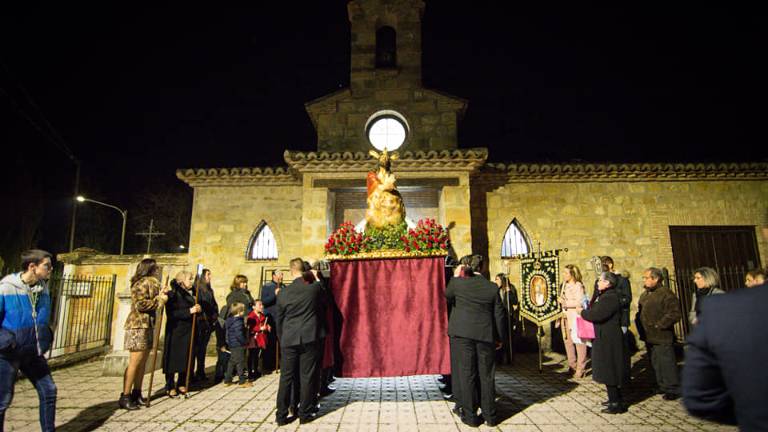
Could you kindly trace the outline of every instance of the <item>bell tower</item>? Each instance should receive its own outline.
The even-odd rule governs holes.
[[[381,141],[392,143],[403,151],[453,150],[457,148],[457,127],[466,107],[466,101],[422,87],[421,71],[422,51],[421,27],[425,4],[423,0],[352,0],[346,5],[351,31],[350,87],[308,102],[305,107],[316,129],[318,152],[366,152],[375,147],[382,147]]]
[[[379,88],[415,88],[421,86],[421,20],[425,6],[423,0],[353,0],[348,5],[348,15],[351,27],[351,71],[350,81],[353,92]]]

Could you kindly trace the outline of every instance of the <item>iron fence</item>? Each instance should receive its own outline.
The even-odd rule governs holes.
[[[682,344],[690,331],[690,323],[688,318],[692,305],[692,301],[696,287],[693,281],[694,268],[676,268],[675,273],[671,273],[665,268],[663,269],[667,285],[672,291],[676,293],[680,303],[682,318],[675,326],[675,333],[677,341]],[[718,274],[720,281],[720,288],[727,292],[743,288],[745,280],[746,274],[750,269],[745,266],[737,265],[713,267]]]
[[[50,321],[54,336],[49,358],[54,358],[104,347],[110,345],[116,279],[116,275],[106,276],[72,275],[56,272],[49,280],[49,288],[52,304],[51,317]]]

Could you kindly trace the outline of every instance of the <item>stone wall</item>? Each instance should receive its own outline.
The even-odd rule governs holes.
[[[244,273],[249,279],[251,292],[256,296],[260,291],[259,283],[263,268],[285,267],[292,257],[302,255],[302,186],[216,186],[195,188],[191,226],[189,258],[192,265],[201,263],[212,271],[213,285],[219,303],[225,300],[230,283],[235,275]],[[250,239],[261,220],[265,220],[277,240],[278,260],[252,261],[245,258]]]
[[[500,249],[503,236],[513,217],[517,219],[534,242],[541,242],[542,250],[568,248],[568,252],[563,255],[561,265],[572,263],[579,266],[587,279],[594,279],[586,262],[594,255],[608,255],[614,258],[618,270],[628,271],[634,294],[633,314],[642,289],[641,272],[649,266],[666,267],[674,271],[669,225],[755,225],[760,255],[764,266],[768,249],[759,229],[768,223],[766,219],[766,203],[768,199],[768,181],[619,181],[612,182],[511,183],[503,185],[473,185],[473,194],[484,194],[473,198],[473,214],[483,214],[482,206],[487,206],[487,219],[478,218],[475,233],[487,233],[487,239],[474,239],[476,244],[486,244],[490,263],[489,273],[509,272],[513,283],[520,285],[519,263],[500,259]]]
[[[85,251],[77,250],[71,253],[61,254],[56,258],[65,264],[64,274],[91,276],[116,276],[115,297],[109,300],[112,304],[111,344],[114,350],[122,350],[123,346],[124,332],[123,326],[129,310],[120,309],[120,297],[130,296],[130,279],[135,273],[136,267],[141,260],[148,257],[154,258],[163,269],[163,284],[167,275],[173,278],[178,271],[185,270],[191,270],[186,254],[120,255],[102,254],[92,250]],[[67,330],[69,338],[76,338],[71,330]],[[83,311],[71,310],[70,314],[78,315]],[[72,303],[75,307],[79,303]],[[75,329],[75,333],[81,329]]]

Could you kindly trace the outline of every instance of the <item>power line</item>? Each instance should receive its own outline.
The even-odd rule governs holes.
[[[46,131],[30,116],[21,104],[19,104],[9,91],[0,87],[0,89],[8,98],[19,114],[23,117],[44,137],[48,140],[68,157],[72,161],[79,165],[79,161],[62,137],[49,121],[34,100],[21,83],[20,81],[14,80],[16,85],[21,91],[29,105],[31,105],[38,116],[44,122]],[[10,81],[12,75],[7,65],[0,58],[0,63],[5,71]]]

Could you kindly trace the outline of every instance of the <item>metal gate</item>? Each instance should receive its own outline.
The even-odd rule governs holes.
[[[53,275],[49,281],[49,288],[52,303],[51,322],[54,337],[49,356],[51,358],[102,348],[110,344],[116,280],[116,275],[103,276],[70,275],[59,273]]]

